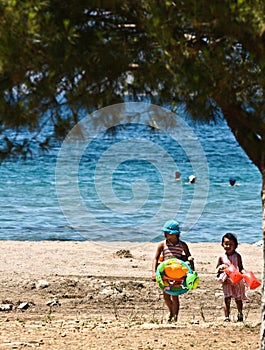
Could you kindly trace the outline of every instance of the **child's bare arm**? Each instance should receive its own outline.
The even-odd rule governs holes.
[[[184,242],[182,242],[183,244],[183,249],[187,258],[188,261],[190,265],[192,270],[194,271],[195,269],[194,263],[194,259],[191,255],[188,245]]]
[[[152,280],[155,281],[156,279],[155,274],[156,276],[156,271],[158,264],[159,258],[161,254],[162,250],[163,252],[164,243],[163,241],[158,244],[156,252],[152,262]]]
[[[216,267],[216,271],[214,272],[219,273],[224,271],[224,269],[228,266],[224,264],[223,263],[222,259],[223,258],[219,257]]]
[[[239,272],[244,273],[245,273],[245,270],[243,266],[242,258],[240,254],[238,254],[238,264]]]

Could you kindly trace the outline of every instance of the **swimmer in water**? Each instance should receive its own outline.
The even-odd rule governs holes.
[[[236,179],[234,178],[230,178],[229,181],[229,186],[233,187],[234,186],[240,186],[240,184],[236,184]]]
[[[181,173],[178,171],[176,171],[175,174],[175,179],[176,181],[180,181]]]
[[[189,182],[190,184],[194,184],[196,180],[196,176],[192,175],[190,175],[189,178]]]
[[[236,182],[236,179],[232,178],[229,179],[230,186],[234,186]]]

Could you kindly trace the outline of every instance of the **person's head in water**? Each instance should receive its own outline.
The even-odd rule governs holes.
[[[175,180],[178,181],[179,181],[181,177],[181,173],[178,171],[176,171],[175,174]]]
[[[236,179],[232,178],[229,179],[230,186],[234,186],[236,182]]]

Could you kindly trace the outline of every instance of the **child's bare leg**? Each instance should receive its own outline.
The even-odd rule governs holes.
[[[237,321],[242,322],[243,320],[243,304],[242,300],[236,299],[235,300],[237,307],[238,312]]]
[[[178,316],[179,310],[179,297],[177,296],[170,295],[166,293],[164,293],[164,299],[167,306],[169,310],[170,316],[169,315],[169,320],[172,320],[172,318],[175,318],[176,321]]]
[[[237,307],[237,309],[239,313],[242,313],[243,309],[243,304],[242,300],[236,299],[235,300]]]
[[[226,318],[229,318],[230,312],[231,297],[227,297],[225,298],[224,299],[224,313]]]
[[[172,296],[168,294],[164,292],[164,294],[163,292],[165,302],[169,310],[170,316],[170,318],[174,316],[173,311],[173,303],[171,297]]]
[[[179,310],[179,297],[177,296],[172,296],[172,307],[173,315],[175,319],[175,321],[177,321]]]

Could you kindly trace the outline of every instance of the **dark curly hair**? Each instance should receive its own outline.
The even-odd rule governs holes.
[[[222,246],[224,242],[225,237],[226,238],[233,241],[235,245],[235,247],[236,249],[238,245],[238,241],[236,236],[232,233],[226,233],[222,238]]]

